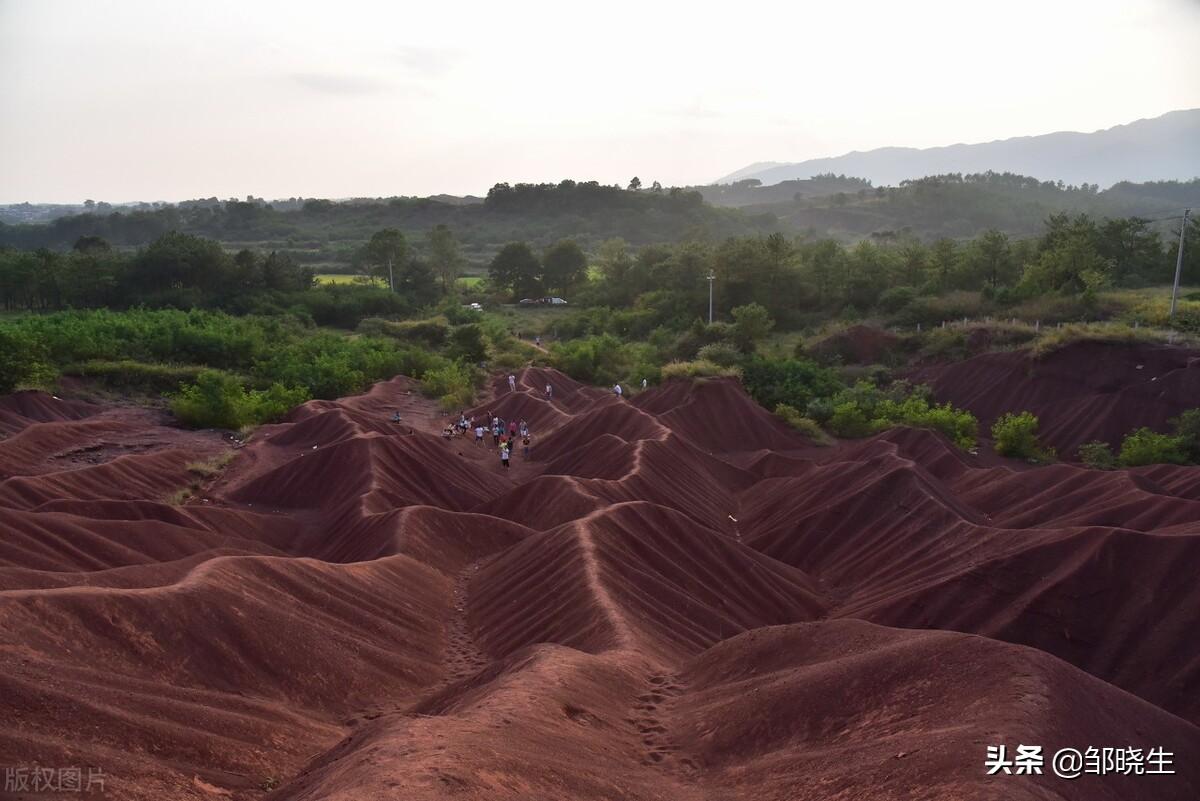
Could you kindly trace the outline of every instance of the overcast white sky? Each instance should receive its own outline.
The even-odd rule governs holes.
[[[483,193],[495,182],[582,180],[625,183],[633,174],[668,185],[707,182],[755,161],[794,161],[887,145],[930,146],[1067,130],[1089,131],[1200,104],[1200,0],[908,0],[853,0],[704,3],[369,2],[110,0],[0,0],[0,201],[171,200],[210,196],[329,197]]]

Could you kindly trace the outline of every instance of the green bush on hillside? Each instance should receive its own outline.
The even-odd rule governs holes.
[[[1200,463],[1200,408],[1195,408],[1184,412],[1178,417],[1171,421],[1181,448],[1191,463]]]
[[[807,409],[814,399],[831,397],[845,387],[836,372],[807,359],[769,359],[754,356],[742,364],[743,384],[753,399],[766,408],[772,409],[783,403],[798,409]]]
[[[428,370],[422,380],[422,391],[427,395],[438,398],[444,411],[463,409],[474,404],[475,396],[475,377],[470,367],[461,363],[450,362],[441,366]]]
[[[287,388],[277,383],[263,391],[247,391],[236,377],[214,370],[206,370],[199,375],[193,384],[182,386],[177,394],[170,399],[171,410],[184,425],[199,428],[221,428],[234,430],[278,419],[295,406],[309,399],[308,392],[302,388]]]
[[[727,377],[738,378],[741,374],[738,367],[724,367],[715,363],[702,360],[694,360],[685,362],[671,362],[663,366],[660,371],[661,379],[684,378],[692,379],[696,378]]]
[[[914,394],[900,401],[885,399],[875,407],[875,427],[880,428],[901,425],[916,428],[926,428],[940,432],[953,441],[960,448],[968,450],[976,445],[978,430],[977,420],[970,412],[953,407],[949,402],[939,405],[931,403],[928,399],[918,394]]]
[[[861,407],[852,401],[847,400],[834,405],[827,426],[834,435],[844,438],[859,438],[868,436],[875,433],[875,429],[865,412]]]
[[[196,365],[173,365],[124,359],[120,360],[92,360],[63,368],[65,374],[94,379],[113,389],[127,388],[156,393],[168,393],[178,389],[181,384],[194,382],[207,368]]]
[[[1011,413],[1003,415],[995,421],[991,429],[995,451],[1000,455],[1040,462],[1053,461],[1056,456],[1054,449],[1041,444],[1037,437],[1039,422],[1037,417],[1028,411],[1018,413]]]
[[[431,318],[396,322],[373,318],[364,319],[358,326],[358,333],[373,336],[388,336],[408,342],[436,347],[442,345],[446,340],[450,329],[447,320],[443,317],[433,317]]]
[[[1155,432],[1145,426],[1132,432],[1123,439],[1118,458],[1121,467],[1134,467],[1153,464],[1173,464],[1180,465],[1188,463],[1188,456],[1179,437]]]
[[[734,346],[724,343],[713,343],[701,347],[697,354],[697,360],[708,361],[726,367],[732,366],[738,363],[742,357],[741,353]]]
[[[1117,459],[1108,443],[1097,441],[1091,441],[1080,446],[1078,450],[1078,456],[1081,462],[1089,468],[1101,470],[1111,470],[1117,468]]]
[[[450,333],[447,354],[448,358],[458,361],[464,361],[471,364],[479,364],[487,359],[487,348],[483,338],[482,330],[478,324],[471,323],[454,327]]]
[[[45,367],[43,360],[43,350],[33,338],[22,332],[0,328],[0,394],[10,393],[19,386],[34,379]]]

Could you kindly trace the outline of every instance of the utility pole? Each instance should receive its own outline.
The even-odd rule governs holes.
[[[393,259],[390,255],[388,258],[389,284],[389,290],[394,293]]]
[[[1184,250],[1184,246],[1190,209],[1184,209],[1182,219],[1180,237],[1177,256],[1177,261],[1170,307],[1169,317],[1169,321],[1173,321],[1173,317],[1176,311],[1177,297],[1180,284]]]
[[[709,284],[709,305],[708,322],[710,326],[713,322],[713,283],[716,277],[714,273],[710,271],[709,275],[707,277]]]

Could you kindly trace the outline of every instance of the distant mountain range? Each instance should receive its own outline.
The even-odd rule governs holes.
[[[759,162],[729,174],[714,183],[727,184],[746,179],[757,179],[765,185],[830,173],[868,179],[876,185],[895,185],[904,180],[945,173],[1010,172],[1070,184],[1096,184],[1104,188],[1121,181],[1186,180],[1200,175],[1200,109],[1180,110],[1091,133],[1065,132],[1013,138],[977,144],[961,144],[923,149],[890,147],[795,163]]]

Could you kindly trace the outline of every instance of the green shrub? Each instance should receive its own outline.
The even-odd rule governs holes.
[[[111,388],[127,388],[156,393],[167,393],[177,389],[183,383],[194,382],[207,368],[195,365],[171,365],[142,362],[127,359],[114,361],[104,360],[92,360],[64,368],[63,373],[94,379]]]
[[[422,391],[427,395],[438,398],[444,410],[449,411],[460,409],[473,405],[475,398],[474,374],[470,367],[462,363],[450,362],[440,367],[434,368],[426,372],[422,380]]]
[[[359,392],[372,382],[401,375],[419,378],[430,368],[443,364],[445,360],[427,348],[398,345],[392,340],[367,337],[349,338],[332,333],[322,332],[275,348],[268,357],[255,362],[252,373],[265,381],[276,381],[291,386],[303,386],[316,398],[332,399]]]
[[[350,284],[325,284],[315,289],[288,293],[286,297],[287,304],[301,306],[318,325],[333,326],[353,331],[363,319],[370,317],[397,317],[412,311],[410,304],[401,294],[382,288]]]
[[[302,388],[287,389],[277,383],[264,391],[247,391],[236,377],[216,370],[204,370],[193,384],[181,386],[179,393],[170,399],[171,410],[181,422],[192,427],[236,429],[277,419],[292,408],[308,399],[308,392]]]
[[[868,436],[876,432],[866,414],[860,406],[852,401],[847,400],[835,405],[832,413],[827,424],[829,428],[836,436],[846,438],[859,438]]]
[[[896,321],[906,325],[914,325],[920,322],[926,329],[940,326],[943,321],[953,321],[965,318],[976,319],[988,313],[989,303],[978,292],[953,291],[940,295],[919,297],[897,312]]]
[[[671,362],[661,368],[661,378],[665,380],[673,378],[737,377],[741,375],[739,368],[735,367],[724,367],[710,362],[698,360],[683,362]]]
[[[930,330],[920,336],[921,345],[918,352],[918,358],[923,361],[960,361],[970,356],[966,332],[960,328],[944,328],[938,327]]]
[[[729,367],[739,363],[742,354],[734,347],[725,343],[713,343],[701,347],[697,354],[697,359],[711,362],[720,366]]]
[[[807,409],[812,399],[832,396],[845,387],[836,372],[807,359],[770,359],[755,356],[742,365],[743,383],[748,393],[762,406],[771,410],[782,403],[798,409]]]
[[[487,350],[481,327],[477,324],[472,323],[454,327],[451,331],[449,337],[449,347],[446,355],[453,360],[460,360],[472,364],[478,364],[487,359]]]
[[[1175,464],[1180,465],[1188,463],[1187,454],[1180,439],[1172,435],[1157,433],[1148,428],[1142,427],[1125,436],[1122,443],[1118,459],[1122,467],[1133,467],[1154,464]]]
[[[373,318],[364,319],[358,326],[358,333],[371,336],[388,336],[405,341],[434,347],[442,345],[446,340],[450,329],[445,317],[433,317],[426,319],[395,322]]]
[[[0,394],[10,393],[19,386],[36,378],[47,367],[43,364],[44,350],[34,338],[20,331],[0,328]]]
[[[1099,441],[1091,441],[1080,446],[1078,450],[1078,456],[1081,462],[1089,468],[1101,470],[1111,470],[1117,468],[1117,459],[1107,443]]]
[[[757,343],[767,336],[774,325],[774,321],[765,307],[756,303],[751,303],[746,305],[733,308],[731,314],[735,321],[734,328],[734,339],[740,349],[746,352],[754,351]]]
[[[1005,414],[995,421],[991,429],[995,451],[1000,455],[1040,462],[1052,461],[1056,455],[1054,449],[1042,445],[1037,438],[1038,420],[1031,412],[1026,412]]]
[[[773,413],[779,417],[802,434],[818,445],[831,445],[831,440],[816,421],[803,415],[795,408],[786,404],[778,404]]]
[[[815,398],[808,403],[806,409],[808,417],[815,420],[819,423],[824,424],[828,422],[834,413],[834,403],[832,398],[826,397]]]
[[[640,384],[641,378],[651,379],[657,370],[651,367],[659,362],[660,358],[654,347],[645,343],[625,343],[610,334],[604,334],[571,341],[553,343],[550,348],[550,361],[552,365],[574,378],[591,384],[610,385],[619,381],[632,387]],[[731,369],[727,374],[736,374]]]
[[[648,386],[653,386],[662,382],[662,372],[663,368],[654,361],[636,361],[627,376],[627,385],[640,391],[642,379],[646,380]]]
[[[287,388],[280,384],[274,382],[267,390],[251,392],[247,394],[250,407],[250,421],[254,424],[270,422],[280,419],[292,409],[310,399],[310,396],[306,389],[299,387]]]
[[[1120,323],[1089,323],[1091,324],[1068,325],[1060,329],[1056,328],[1045,328],[1031,349],[1034,357],[1043,357],[1076,342],[1101,342],[1119,344],[1134,344],[1138,343],[1161,344],[1165,342],[1167,336],[1162,332],[1147,328],[1136,328]]]
[[[916,301],[917,293],[914,288],[906,286],[898,286],[887,289],[881,294],[877,303],[880,310],[888,314],[895,314]]]
[[[1184,412],[1178,417],[1171,420],[1177,438],[1181,448],[1191,463],[1200,463],[1200,408],[1195,408]]]
[[[897,425],[935,430],[945,435],[959,447],[967,451],[976,446],[978,431],[977,419],[968,411],[954,408],[949,402],[941,405],[932,404],[923,393],[927,388],[921,387],[899,401],[887,397],[876,405],[873,422],[873,428],[881,429]]]

